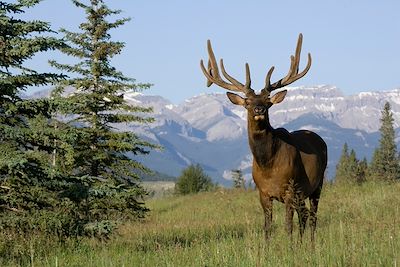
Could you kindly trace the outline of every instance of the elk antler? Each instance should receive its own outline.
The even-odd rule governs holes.
[[[213,82],[214,83],[219,86],[223,88],[228,90],[242,92],[247,95],[254,94],[254,90],[250,89],[251,83],[249,66],[246,62],[245,69],[246,67],[246,81],[245,85],[244,85],[228,74],[225,70],[222,58],[220,61],[220,65],[223,76],[231,83],[226,82],[222,79],[219,73],[218,65],[216,61],[215,56],[212,49],[210,40],[208,40],[207,45],[209,57],[208,64],[208,69],[204,68],[203,60],[200,61],[200,66],[203,72],[207,79],[207,86],[211,86]]]
[[[311,66],[311,55],[312,54],[308,53],[308,61],[307,65],[304,70],[300,73],[298,73],[299,69],[300,56],[303,36],[300,32],[298,39],[295,55],[290,57],[291,63],[288,73],[285,77],[276,82],[271,85],[270,80],[274,67],[271,67],[266,76],[265,86],[260,93],[269,95],[270,92],[279,88],[286,86],[303,77],[307,73]]]

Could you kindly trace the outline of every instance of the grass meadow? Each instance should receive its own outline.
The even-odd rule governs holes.
[[[2,254],[0,262],[0,266],[120,266],[285,266],[400,266],[400,183],[392,184],[366,183],[362,185],[326,185],[321,196],[315,248],[309,242],[310,234],[307,228],[303,242],[299,242],[296,216],[293,242],[289,241],[284,229],[284,205],[274,201],[274,226],[271,240],[265,242],[262,228],[263,218],[257,192],[252,190],[220,190],[188,196],[172,196],[150,200],[146,203],[151,210],[148,217],[142,222],[129,223],[119,228],[118,234],[108,241],[99,241],[94,239],[68,240],[61,244],[43,237],[8,239],[8,244],[0,240]],[[4,256],[5,246],[13,253]]]

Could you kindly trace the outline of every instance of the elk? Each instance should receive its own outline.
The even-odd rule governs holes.
[[[220,75],[218,66],[209,39],[207,43],[209,57],[207,70],[201,59],[200,66],[207,79],[207,86],[214,84],[227,90],[245,94],[245,97],[227,91],[227,96],[233,104],[243,106],[247,111],[248,137],[249,145],[253,156],[252,173],[253,179],[258,189],[265,220],[264,228],[266,240],[271,236],[272,212],[272,201],[276,200],[284,203],[286,211],[286,230],[290,237],[292,236],[294,210],[296,210],[299,220],[299,232],[301,241],[308,217],[310,217],[311,240],[314,244],[318,204],[322,188],[327,161],[327,145],[321,137],[312,131],[304,130],[289,132],[283,128],[274,129],[271,125],[269,119],[269,109],[272,105],[280,103],[286,96],[288,90],[283,90],[271,95],[272,91],[288,85],[303,77],[311,67],[311,55],[308,53],[308,62],[304,70],[299,73],[299,66],[303,34],[299,34],[295,55],[291,57],[291,64],[287,75],[283,78],[272,84],[270,80],[274,67],[270,68],[266,75],[265,86],[258,95],[251,87],[249,64],[245,63],[246,81],[244,85],[226,72],[222,58],[220,62],[220,68],[225,80]],[[305,201],[308,197],[310,204],[310,209],[306,208]]]

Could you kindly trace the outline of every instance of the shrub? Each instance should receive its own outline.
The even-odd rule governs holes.
[[[185,194],[197,193],[203,191],[209,191],[216,186],[212,182],[210,177],[206,174],[204,172],[202,168],[199,164],[195,165],[192,164],[188,167],[182,171],[181,175],[178,178],[177,182],[175,186],[175,193],[186,195]]]

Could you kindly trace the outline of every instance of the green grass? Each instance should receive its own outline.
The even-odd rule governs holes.
[[[127,224],[119,229],[119,234],[107,242],[92,240],[68,241],[63,244],[42,241],[39,237],[31,241],[25,252],[20,254],[24,257],[0,261],[0,266],[17,266],[21,264],[37,266],[224,266],[400,266],[400,184],[378,184],[368,183],[361,186],[326,186],[321,197],[315,249],[310,246],[308,229],[302,244],[298,241],[297,220],[295,216],[295,228],[293,242],[290,242],[284,230],[284,213],[282,204],[274,201],[274,225],[271,241],[265,242],[262,228],[263,218],[257,191],[224,190],[187,196],[162,198],[148,201],[148,205],[152,210],[149,216],[144,222]]]

